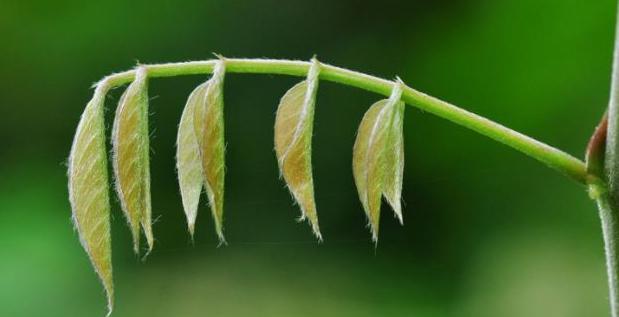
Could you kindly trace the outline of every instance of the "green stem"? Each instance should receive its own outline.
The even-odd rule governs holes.
[[[617,205],[611,197],[606,193],[597,199],[598,209],[599,209],[603,232],[603,237],[605,250],[607,274],[609,289],[609,298],[612,317],[617,317],[619,312],[619,282],[618,278],[619,274],[618,252],[619,234],[619,213],[617,209]]]
[[[618,264],[619,220],[619,171],[619,10],[617,14],[615,37],[615,42],[610,94],[610,98],[608,108],[608,114],[607,129],[603,159],[604,159],[604,170],[600,171],[607,183],[603,193],[597,200],[603,231],[607,270],[609,289],[609,297],[612,317],[619,317],[619,268]]]
[[[536,159],[582,184],[587,184],[598,181],[596,177],[587,173],[584,162],[564,152],[502,125],[441,100],[418,91],[407,86],[403,87],[402,100],[408,104],[456,123],[509,146],[527,155]],[[275,74],[305,77],[311,63],[303,61],[259,59],[224,59],[226,64],[226,72],[233,73]],[[363,89],[386,96],[390,95],[394,82],[362,73],[326,64],[321,64],[320,79],[338,83]],[[216,60],[178,63],[143,65],[147,69],[149,77],[169,77],[182,75],[203,74],[211,73]],[[115,87],[125,84],[133,80],[135,74],[134,70],[111,75],[103,79],[100,83]]]

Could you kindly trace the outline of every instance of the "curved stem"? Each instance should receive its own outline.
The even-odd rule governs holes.
[[[588,174],[584,162],[564,152],[509,128],[451,104],[404,85],[402,100],[412,106],[446,119],[498,141],[534,158],[582,184],[587,184],[600,181],[595,176]],[[275,74],[305,77],[310,67],[310,63],[303,61],[260,59],[226,59],[226,72],[233,73]],[[338,83],[363,89],[386,96],[390,95],[394,82],[362,73],[326,64],[321,63],[320,79]],[[182,75],[203,74],[211,73],[217,60],[147,65],[140,65],[146,68],[149,77],[169,77]],[[99,83],[114,87],[125,84],[133,80],[135,74],[134,70],[109,75]]]

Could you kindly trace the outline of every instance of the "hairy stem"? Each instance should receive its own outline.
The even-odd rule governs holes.
[[[618,263],[619,251],[617,244],[619,243],[619,203],[619,11],[615,33],[615,42],[612,74],[611,79],[610,99],[608,106],[608,116],[604,158],[604,167],[603,176],[607,183],[604,193],[597,200],[602,225],[606,259],[609,289],[609,297],[612,317],[619,317],[619,267]]]
[[[619,309],[619,282],[618,278],[619,274],[618,252],[619,234],[619,213],[613,199],[608,195],[604,193],[597,201],[601,219],[603,232],[603,237],[605,249],[607,274],[609,289],[609,298],[611,310],[611,317],[618,317]]]
[[[582,184],[587,184],[599,182],[598,178],[587,173],[584,162],[560,150],[492,121],[434,97],[425,94],[405,85],[402,94],[402,100],[412,106],[446,119],[498,141],[540,161],[545,164]],[[226,72],[235,73],[276,74],[306,77],[311,63],[303,61],[259,59],[229,59],[225,58]],[[386,96],[390,95],[394,82],[362,73],[326,64],[321,63],[320,79],[334,82],[363,89]],[[218,60],[208,60],[178,63],[143,65],[147,70],[149,77],[170,77],[174,76],[211,73],[215,64]],[[99,83],[112,87],[123,85],[132,81],[135,75],[135,71],[127,71],[108,76]]]

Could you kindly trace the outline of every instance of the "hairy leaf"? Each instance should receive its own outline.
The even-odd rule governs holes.
[[[315,102],[318,85],[318,75],[319,69],[317,61],[313,60],[307,79],[299,83],[286,92],[279,104],[276,116],[275,127],[275,149],[280,171],[288,187],[301,209],[302,213],[301,219],[308,219],[316,236],[322,240],[318,222],[314,196],[311,156],[311,143],[313,128],[313,122]]]
[[[149,153],[148,110],[147,76],[144,68],[138,68],[135,79],[129,86],[121,98],[117,109],[113,127],[112,140],[114,157],[113,164],[116,180],[116,189],[124,212],[130,225],[134,243],[134,252],[139,253],[140,223],[146,237],[148,245],[148,253],[152,249],[154,241],[151,226],[151,207]]]
[[[112,263],[110,225],[110,210],[107,163],[107,155],[105,147],[104,108],[105,89],[101,86],[96,89],[93,99],[88,103],[80,120],[70,153],[68,170],[70,203],[72,208],[72,218],[79,235],[81,244],[86,251],[95,270],[100,278],[107,293],[109,315],[113,308],[113,292]]]
[[[377,241],[379,228],[381,197],[384,195],[394,209],[399,219],[401,219],[401,209],[400,205],[403,163],[402,121],[401,114],[403,105],[399,100],[401,92],[398,84],[391,98],[379,101],[372,105],[363,117],[359,127],[353,150],[353,173],[359,196],[365,212],[368,217],[373,241]]]
[[[403,124],[403,114],[405,106],[403,102],[398,102],[395,106],[391,125],[385,151],[385,175],[383,192],[384,196],[394,211],[397,218],[403,225],[403,218],[401,208],[401,196],[403,181],[404,159]]]
[[[179,126],[177,141],[177,169],[179,182],[183,205],[187,220],[189,232],[193,238],[199,200],[204,181],[202,169],[199,144],[194,131],[194,109],[203,101],[205,92],[208,85],[206,83],[199,86],[190,94],[182,114]]]
[[[205,186],[215,224],[215,229],[221,243],[225,243],[223,232],[224,185],[225,177],[225,153],[224,130],[224,110],[223,89],[225,70],[224,62],[220,61],[215,67],[212,78],[208,82],[204,84],[204,93],[202,97],[197,96],[198,100],[194,109],[194,130],[198,143],[204,181]]]

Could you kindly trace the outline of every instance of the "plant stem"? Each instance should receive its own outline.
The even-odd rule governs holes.
[[[619,274],[618,251],[619,235],[619,213],[617,209],[617,205],[611,197],[606,192],[597,200],[603,232],[603,237],[605,249],[607,274],[609,289],[609,298],[612,317],[617,317],[619,312],[619,282],[618,278]]]
[[[451,104],[408,87],[404,86],[402,100],[412,106],[446,119],[498,141],[540,161],[550,167],[573,179],[582,184],[588,184],[599,181],[596,176],[588,174],[584,162],[560,150],[485,118]],[[229,59],[225,58],[226,72],[234,73],[275,74],[305,77],[311,63],[303,61],[259,59]],[[363,89],[386,96],[390,96],[394,82],[362,73],[326,64],[321,63],[320,79],[334,82]],[[216,60],[145,65],[149,77],[169,77],[182,75],[203,74],[211,73]],[[135,74],[134,70],[111,75],[103,79],[100,83],[115,87],[125,84],[133,80]]]
[[[610,94],[610,98],[608,106],[608,116],[604,158],[604,168],[603,175],[599,176],[604,178],[607,184],[603,193],[597,200],[603,231],[609,289],[609,297],[612,317],[619,317],[619,266],[617,262],[619,256],[618,252],[619,232],[619,197],[619,12],[617,12],[617,24],[615,32],[615,43]]]

